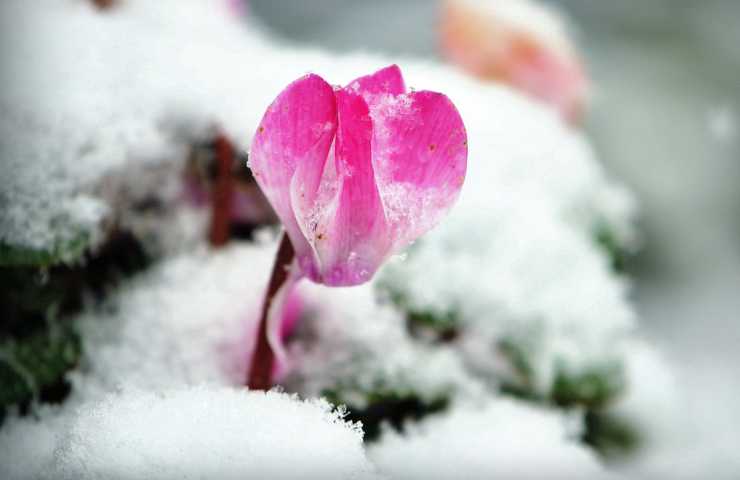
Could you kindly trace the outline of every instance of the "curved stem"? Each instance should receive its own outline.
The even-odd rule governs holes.
[[[273,303],[279,291],[285,287],[290,288],[291,268],[294,257],[294,250],[287,234],[283,233],[276,257],[262,309],[257,332],[257,342],[251,360],[247,381],[247,385],[250,389],[261,390],[268,390],[272,385],[272,374],[275,355],[269,341],[269,321]],[[280,297],[284,300],[289,292]],[[281,305],[276,305],[275,308],[281,308]]]

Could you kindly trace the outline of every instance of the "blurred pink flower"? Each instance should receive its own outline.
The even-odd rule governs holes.
[[[318,75],[309,74],[291,83],[268,108],[254,137],[249,160],[254,176],[282,222],[293,246],[301,274],[316,282],[332,286],[356,285],[368,281],[386,258],[433,227],[455,202],[464,180],[467,158],[467,137],[461,117],[450,100],[444,94],[427,91],[406,91],[400,69],[394,65],[355,80],[343,88],[334,88]]]
[[[443,53],[453,62],[482,79],[500,81],[531,95],[556,108],[564,118],[572,122],[579,120],[587,103],[589,91],[588,81],[581,61],[569,39],[561,19],[556,12],[536,2],[529,0],[445,0],[440,26],[441,46]]]
[[[248,12],[248,0],[225,0],[226,7],[229,13],[237,17],[246,17]]]

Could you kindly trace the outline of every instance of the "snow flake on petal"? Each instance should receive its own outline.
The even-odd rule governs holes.
[[[394,239],[395,248],[401,248],[433,227],[452,206],[458,195],[464,180],[467,163],[467,136],[461,117],[452,103],[444,94],[419,90],[373,105],[371,113],[375,127],[373,141],[373,164],[376,174],[379,190]]]

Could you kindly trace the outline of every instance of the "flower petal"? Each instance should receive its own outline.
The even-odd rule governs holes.
[[[403,247],[433,227],[454,203],[462,186],[466,172],[467,156],[467,136],[461,117],[452,102],[444,95],[436,92],[419,91],[387,99],[370,107],[374,131],[372,144],[373,162],[379,190],[395,249]]]
[[[399,67],[394,64],[379,70],[372,74],[360,77],[349,83],[345,89],[363,96],[366,101],[370,103],[370,97],[381,94],[399,95],[406,91],[402,74]]]
[[[339,125],[334,149],[336,177],[339,187],[331,207],[324,211],[314,239],[314,244],[321,266],[321,282],[332,286],[361,284],[370,279],[387,255],[391,244],[387,235],[384,214],[373,171],[371,146],[372,124],[367,104],[362,97],[347,89],[336,91]]]
[[[296,289],[296,285],[303,275],[302,271],[294,263],[289,269],[287,278],[272,300],[272,305],[268,314],[267,332],[268,340],[274,356],[272,379],[279,381],[290,369],[286,347],[286,339],[294,330],[303,309],[303,302]]]
[[[255,134],[251,149],[249,164],[258,183],[284,225],[299,258],[310,254],[310,248],[296,220],[294,198],[301,198],[310,203],[315,195],[320,183],[322,173],[336,130],[336,106],[333,88],[319,76],[310,74],[292,83],[284,89],[267,110]],[[297,196],[293,191],[301,191]]]

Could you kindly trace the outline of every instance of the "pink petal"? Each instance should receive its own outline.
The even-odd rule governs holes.
[[[257,181],[282,222],[299,258],[311,255],[311,250],[296,220],[294,201],[310,203],[316,194],[324,167],[336,130],[336,106],[333,88],[319,76],[311,74],[297,80],[284,89],[267,110],[254,137],[250,154],[250,166]]]
[[[268,340],[274,356],[274,361],[272,374],[274,380],[280,380],[287,374],[290,369],[285,343],[288,337],[294,330],[297,322],[303,310],[303,302],[295,286],[302,276],[302,272],[292,264],[288,278],[272,300],[272,306],[268,314]]]
[[[314,239],[314,244],[321,267],[321,282],[328,285],[356,285],[367,281],[375,272],[387,255],[391,244],[387,235],[383,209],[375,182],[371,150],[372,124],[367,104],[361,96],[344,89],[336,92],[339,125],[335,146],[335,163],[336,177],[339,187],[331,206],[324,211]]]
[[[279,337],[284,343],[293,334],[296,329],[298,321],[304,310],[304,301],[297,288],[294,288],[288,295],[284,306],[283,307],[282,320],[280,326]]]
[[[380,193],[395,248],[400,248],[411,242],[434,226],[454,203],[462,186],[466,172],[467,154],[467,136],[461,117],[452,102],[443,94],[426,91],[419,91],[399,96],[374,105],[371,110],[374,128],[372,145],[373,153],[373,163]]]
[[[346,89],[361,95],[369,102],[371,96],[382,94],[398,95],[406,92],[405,85],[400,68],[394,64],[377,71],[373,74],[360,77],[349,83]]]

